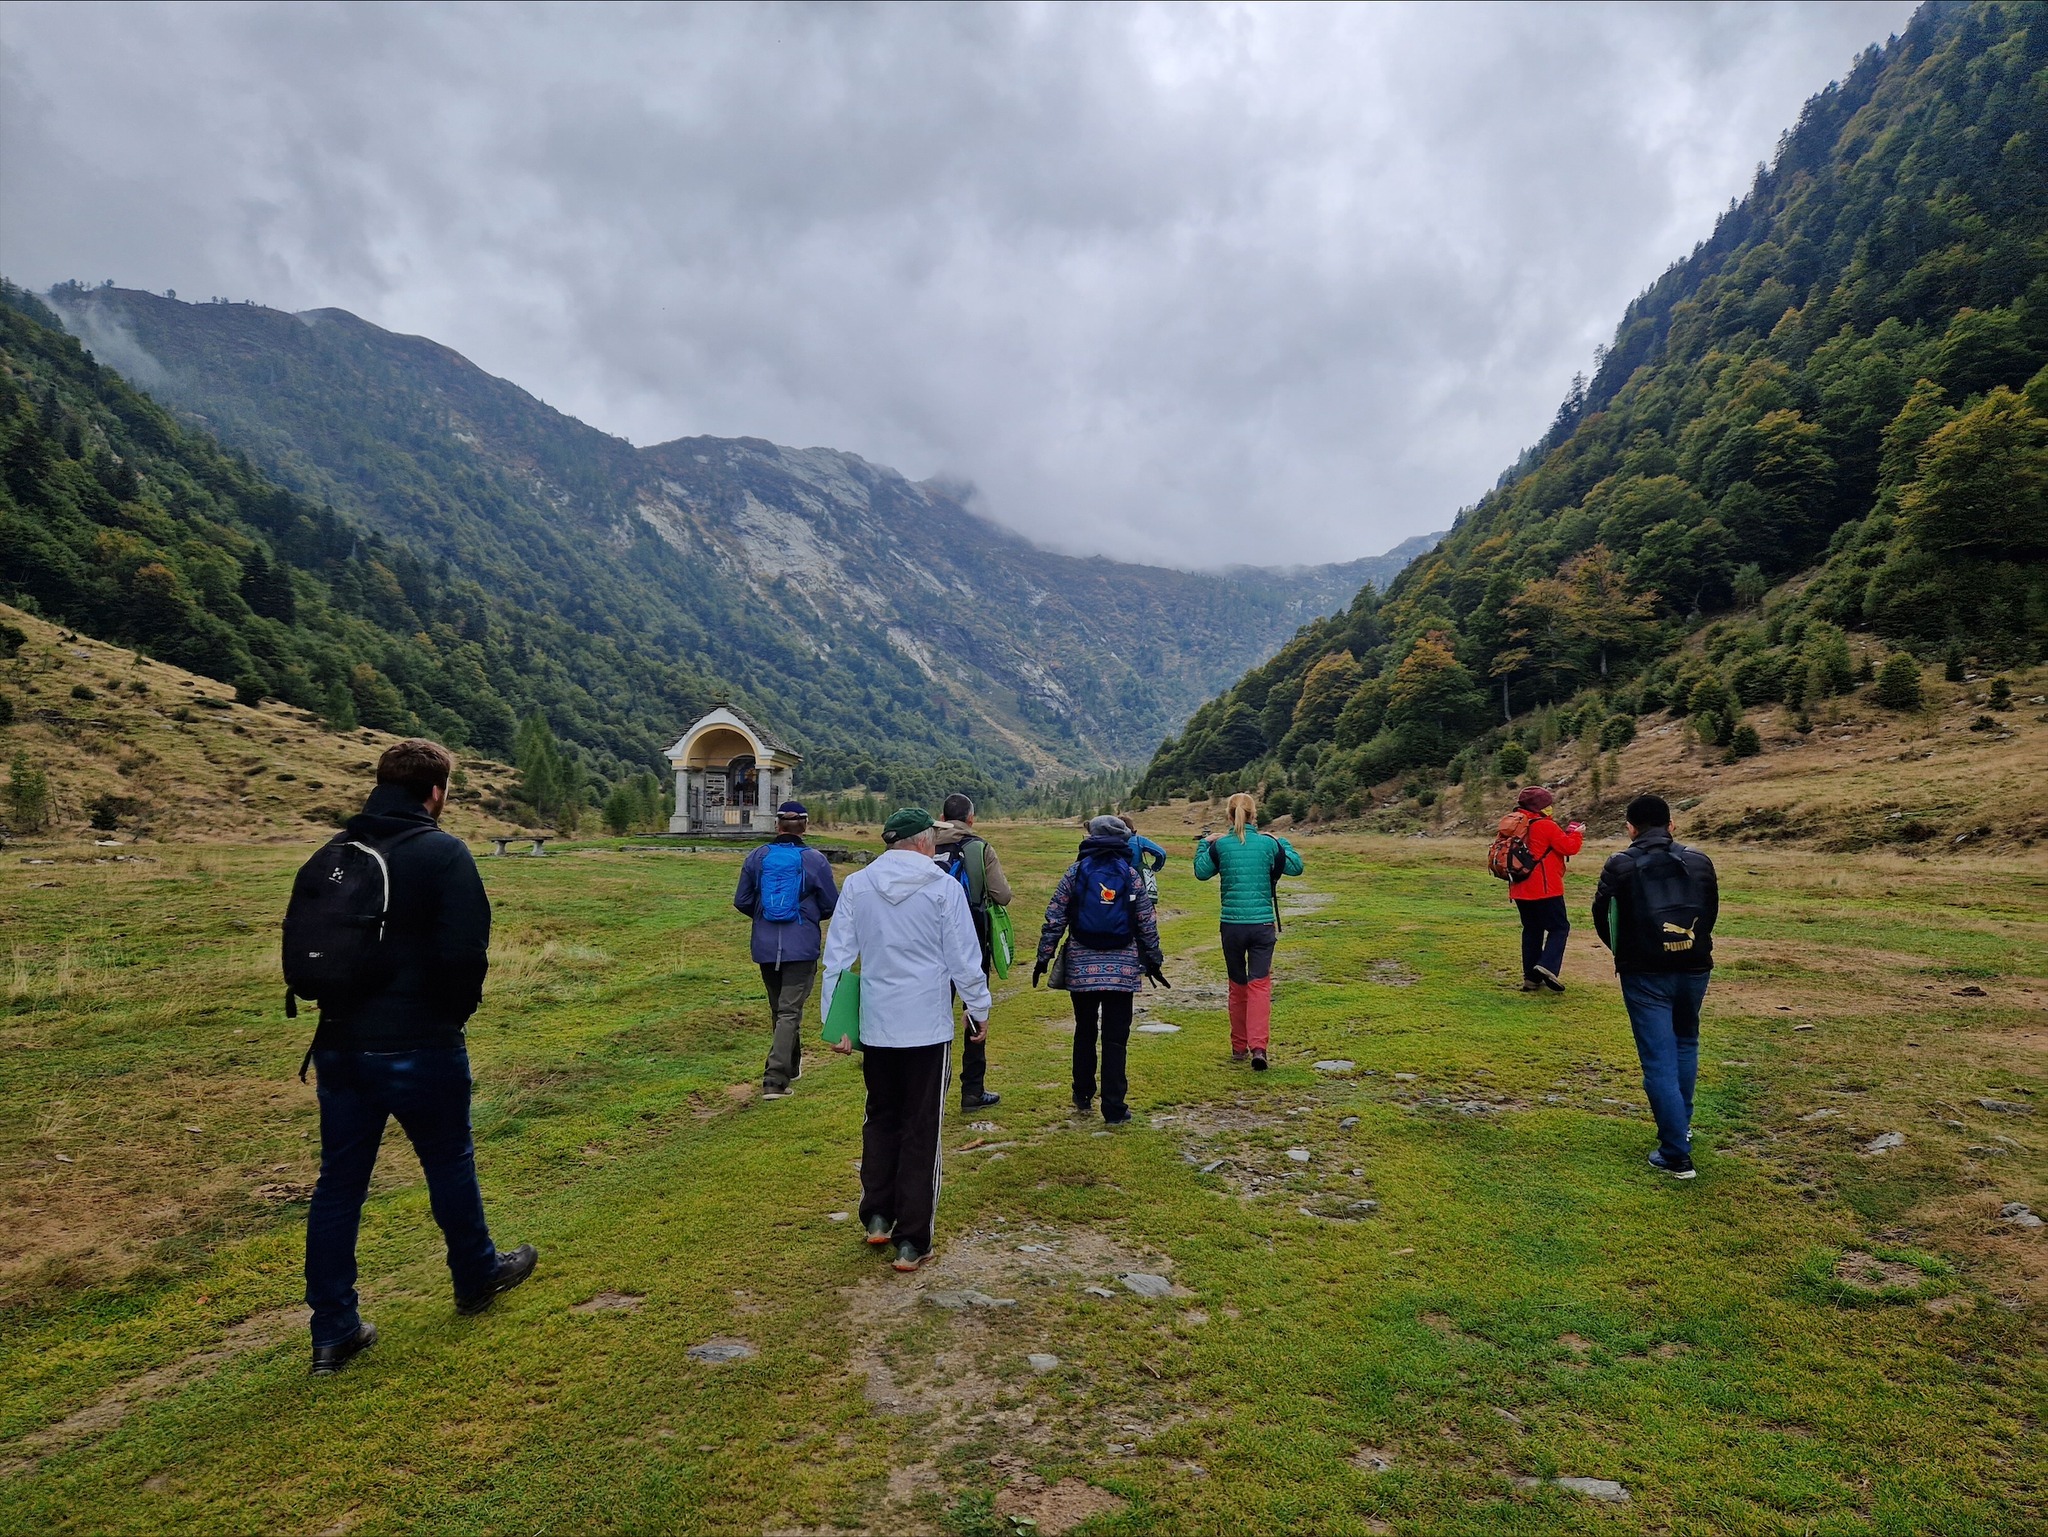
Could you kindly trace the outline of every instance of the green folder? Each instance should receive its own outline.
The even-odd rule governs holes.
[[[856,1050],[861,1049],[860,1028],[861,1004],[860,976],[858,972],[846,972],[838,978],[829,1012],[823,1027],[823,1040],[835,1044],[845,1039]]]

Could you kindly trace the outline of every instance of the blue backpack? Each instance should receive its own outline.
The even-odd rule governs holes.
[[[765,848],[759,874],[759,892],[758,915],[764,921],[779,923],[796,922],[801,916],[804,847],[793,843],[775,843]]]
[[[1103,950],[1121,949],[1133,942],[1136,932],[1134,913],[1137,878],[1128,857],[1099,853],[1086,855],[1077,864],[1070,910],[1070,924],[1075,942],[1088,949]]]

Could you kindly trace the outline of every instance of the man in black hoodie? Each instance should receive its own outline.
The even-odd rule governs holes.
[[[500,1254],[489,1236],[476,1172],[470,1120],[471,1080],[463,1030],[481,1002],[491,922],[490,904],[465,842],[437,828],[454,760],[445,747],[412,739],[385,750],[365,810],[347,823],[340,839],[366,847],[382,858],[389,880],[381,975],[357,993],[323,999],[310,1058],[317,1072],[322,1162],[307,1224],[306,1299],[312,1310],[313,1374],[331,1375],[378,1337],[357,1311],[355,1248],[361,1211],[387,1121],[395,1115],[422,1163],[435,1220],[444,1233],[458,1312],[473,1315],[532,1273],[538,1256],[531,1244]]]
[[[1593,899],[1593,916],[1599,939],[1612,953],[1638,1051],[1646,1094],[1657,1125],[1660,1146],[1648,1157],[1651,1167],[1679,1179],[1695,1178],[1690,1129],[1698,1058],[1701,1008],[1712,970],[1712,936],[1719,909],[1718,879],[1710,857],[1673,839],[1671,808],[1663,798],[1648,793],[1632,800],[1625,812],[1631,844],[1608,858]]]

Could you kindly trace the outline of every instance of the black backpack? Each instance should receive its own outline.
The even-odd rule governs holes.
[[[1634,857],[1634,874],[1629,888],[1636,938],[1645,959],[1660,959],[1680,970],[1689,962],[1711,957],[1711,925],[1703,932],[1709,894],[1706,879],[1683,855],[1694,852],[1676,843],[1638,851]]]
[[[323,1002],[371,992],[391,979],[392,962],[383,942],[392,891],[386,853],[434,827],[409,828],[379,847],[341,835],[324,846],[298,871],[283,923],[282,954],[287,1017],[297,1017],[296,1000],[301,997]]]

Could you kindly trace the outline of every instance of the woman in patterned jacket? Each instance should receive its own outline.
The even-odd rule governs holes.
[[[1037,986],[1066,938],[1065,976],[1054,981],[1070,990],[1076,1025],[1072,1059],[1072,1097],[1076,1112],[1090,1112],[1096,1091],[1098,1036],[1100,1043],[1101,1112],[1107,1125],[1128,1122],[1126,1059],[1135,995],[1147,975],[1164,987],[1163,958],[1151,899],[1131,860],[1128,828],[1115,816],[1091,819],[1076,862],[1064,873],[1046,909],[1032,984]]]

